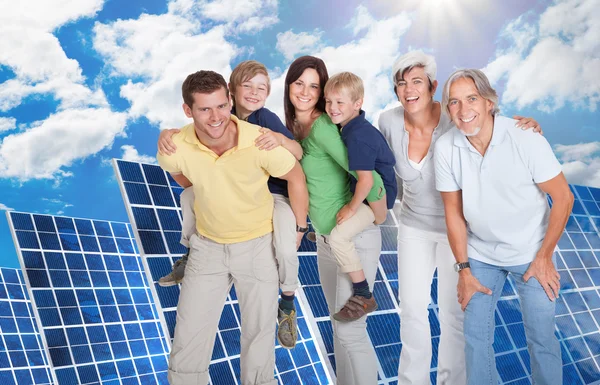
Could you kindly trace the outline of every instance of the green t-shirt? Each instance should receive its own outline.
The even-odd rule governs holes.
[[[313,123],[310,134],[300,142],[303,149],[303,157],[300,162],[306,177],[306,181],[309,194],[309,216],[312,224],[318,233],[328,235],[336,224],[336,215],[342,207],[351,201],[352,197],[349,180],[348,169],[348,159],[347,150],[341,138],[338,128],[330,119],[328,115],[323,114]],[[383,182],[379,174],[373,170],[374,184],[367,198],[368,201],[376,201],[382,198],[385,193]],[[355,171],[350,173],[356,177]]]

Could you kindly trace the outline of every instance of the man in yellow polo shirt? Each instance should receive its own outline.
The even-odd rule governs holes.
[[[175,335],[169,362],[169,381],[171,385],[206,385],[210,379],[208,370],[221,311],[231,286],[235,284],[242,316],[241,355],[241,383],[245,385],[258,384],[277,385],[274,375],[274,340],[279,280],[272,240],[272,225],[273,199],[266,184],[269,176],[287,180],[290,202],[299,227],[307,227],[308,194],[302,169],[292,154],[281,147],[268,151],[260,151],[253,142],[260,135],[259,127],[240,120],[230,114],[231,106],[227,85],[222,76],[212,71],[199,71],[188,76],[182,85],[183,107],[186,116],[193,119],[193,124],[188,125],[172,138],[178,150],[170,156],[157,155],[158,163],[183,187],[194,186],[197,233],[190,240],[190,253],[178,303]]]

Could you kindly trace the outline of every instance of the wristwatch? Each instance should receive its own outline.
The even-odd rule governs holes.
[[[470,268],[470,266],[469,262],[464,262],[460,263],[455,263],[454,266],[454,270],[457,272],[459,272],[467,268]]]
[[[309,229],[308,225],[307,227],[300,227],[300,226],[296,224],[296,232],[305,233],[307,233]]]

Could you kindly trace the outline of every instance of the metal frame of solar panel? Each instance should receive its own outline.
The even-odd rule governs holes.
[[[39,333],[23,275],[20,269],[0,268],[0,385],[28,385],[33,383],[42,385],[53,384],[54,380],[42,339]]]
[[[167,344],[141,264],[129,224],[122,223],[24,213],[10,212],[7,216],[14,239],[20,263],[25,273],[24,279],[31,298],[37,323],[50,359],[55,380],[58,385],[97,384],[110,385],[167,384]]]
[[[157,307],[162,314],[171,338],[174,334],[176,315],[176,308],[180,290],[179,286],[161,287],[157,284],[158,279],[171,271],[171,266],[187,250],[179,243],[181,232],[181,215],[179,196],[183,190],[173,179],[158,166],[113,159],[113,165],[131,223],[143,257],[148,276],[153,283],[153,292],[156,296]],[[298,325],[300,332],[296,348],[292,350],[283,349],[277,344],[275,351],[276,361],[276,378],[283,384],[328,384],[332,381],[323,365],[323,358],[317,346],[320,342],[313,337],[319,333],[313,333],[303,313],[302,293],[298,293],[300,300],[296,301],[298,312]],[[239,359],[240,313],[234,288],[233,287],[224,305],[220,321],[209,371],[212,385],[237,384],[239,380]]]

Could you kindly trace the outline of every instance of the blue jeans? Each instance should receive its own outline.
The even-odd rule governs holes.
[[[522,279],[530,264],[511,266],[499,266],[487,264],[473,259],[469,259],[472,273],[483,285],[492,291],[492,296],[477,292],[471,299],[465,311],[464,325],[467,378],[468,385],[496,385],[498,381],[498,374],[496,369],[493,346],[495,326],[495,310],[508,274],[512,274],[520,298],[521,308],[529,353],[531,358],[532,380],[534,385],[562,385],[562,363],[560,345],[555,335],[555,302],[550,301],[539,282],[534,278],[530,278],[526,284]]]

